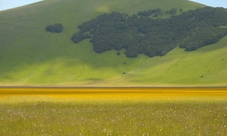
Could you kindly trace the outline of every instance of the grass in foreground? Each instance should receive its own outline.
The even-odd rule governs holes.
[[[27,94],[14,95],[10,94],[5,90],[1,89],[0,102],[0,136],[19,135],[46,135],[61,135],[102,136],[112,135],[127,136],[164,136],[168,135],[191,136],[197,136],[201,135],[208,136],[227,136],[227,91],[223,90],[208,90],[198,89],[195,91],[188,89],[189,90],[163,89],[143,90],[143,93],[139,93],[140,90],[132,89],[132,92],[120,92],[120,90],[106,90],[111,92],[107,93],[103,90],[101,90],[93,89],[86,93],[86,89],[80,91],[82,92],[69,95],[65,94],[44,94],[37,95]],[[11,92],[14,90],[7,90]],[[117,93],[113,91],[118,91]]]
[[[15,135],[60,135],[81,135],[85,136],[100,135],[140,136],[148,135],[157,136],[173,135],[191,136],[196,135],[225,136],[227,133],[227,102],[218,102],[214,103],[210,102],[179,102],[161,103],[157,102],[135,103],[98,103],[94,104],[78,103],[65,103],[43,102],[12,104],[1,104],[0,107],[1,114],[0,115],[0,135],[4,136]]]

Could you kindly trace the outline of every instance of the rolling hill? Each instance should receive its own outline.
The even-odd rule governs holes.
[[[110,13],[114,11],[131,15],[141,11],[159,8],[166,11],[175,8],[185,11],[205,7],[203,5],[183,0],[126,0],[122,1],[118,0],[113,1],[107,0],[46,0],[41,2],[10,10],[0,12],[0,85],[3,86],[93,86],[219,86],[223,86],[227,85],[227,54],[227,37],[222,38],[218,43],[204,47],[192,52],[187,52],[180,48],[176,48],[164,56],[150,58],[144,55],[140,55],[135,59],[127,57],[123,55],[116,55],[116,51],[108,51],[100,54],[93,51],[91,43],[87,40],[74,44],[70,39],[75,32],[79,31],[77,27],[81,24],[95,18],[99,15],[106,13]],[[51,24],[61,23],[65,26],[62,33],[50,33],[45,30],[46,26]],[[122,49],[121,54],[125,53]]]

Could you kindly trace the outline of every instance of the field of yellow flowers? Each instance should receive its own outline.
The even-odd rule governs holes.
[[[101,136],[160,136],[175,135],[190,136],[194,135],[219,136],[227,136],[227,92],[225,88],[1,88],[0,91],[0,136],[21,135],[37,135],[46,136],[55,135]]]

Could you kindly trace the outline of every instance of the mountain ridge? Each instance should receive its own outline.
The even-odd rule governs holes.
[[[140,54],[137,59],[133,59],[127,58],[123,55],[117,56],[115,51],[110,51],[100,54],[94,53],[91,44],[88,40],[83,41],[77,44],[73,44],[70,39],[71,35],[77,31],[77,26],[82,23],[94,18],[101,14],[116,11],[131,15],[141,11],[162,7],[163,10],[168,10],[172,8],[181,8],[185,11],[205,6],[183,0],[175,0],[170,2],[163,0],[144,0],[143,2],[136,0],[131,1],[127,0],[123,1],[118,0],[114,1],[103,0],[93,1],[89,0],[85,1],[79,0],[76,1],[72,0],[45,0],[45,1],[19,8],[2,12],[0,12],[0,39],[1,43],[0,48],[0,85],[15,85],[24,86],[28,85],[51,86],[111,86],[124,86],[139,85],[143,86],[168,85],[215,85],[220,84],[225,85],[227,80],[225,77],[219,79],[215,82],[209,79],[226,73],[225,65],[217,63],[219,67],[214,70],[208,77],[200,70],[196,73],[185,74],[184,70],[179,66],[188,66],[187,63],[191,63],[192,58],[189,54],[196,54],[201,51],[209,49],[214,50],[218,50],[214,53],[217,59],[222,56],[218,55],[225,50],[219,51],[220,48],[214,45],[200,49],[193,53],[186,53],[180,49],[175,49],[163,57],[150,58]],[[65,26],[63,32],[59,34],[52,34],[45,31],[45,26],[56,23],[61,23]],[[222,44],[226,42],[226,38],[224,38],[215,45],[226,47]],[[185,56],[189,61],[179,60],[179,58]],[[212,57],[204,53],[199,56],[206,56],[210,59]],[[195,62],[195,64],[200,64],[200,61]],[[222,71],[217,74],[214,71]],[[222,62],[222,58],[219,60]]]

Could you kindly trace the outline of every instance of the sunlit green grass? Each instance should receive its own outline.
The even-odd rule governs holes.
[[[145,0],[141,1],[135,0],[126,0],[122,1],[118,0],[112,1],[100,0],[96,1],[72,0],[45,0],[45,1],[19,8],[0,12],[0,63],[0,85],[43,85],[78,86],[82,85],[91,86],[107,86],[138,85],[142,86],[147,85],[155,85],[160,84],[164,85],[173,84],[190,84],[191,78],[183,75],[181,70],[177,67],[172,69],[173,73],[168,72],[168,68],[176,66],[173,62],[178,60],[182,56],[192,57],[191,60],[195,60],[192,56],[178,49],[167,55],[161,58],[157,57],[151,59],[141,54],[137,59],[129,59],[124,56],[124,51],[122,51],[120,56],[116,55],[116,51],[106,52],[102,54],[98,54],[93,51],[91,43],[87,40],[77,44],[72,43],[70,39],[73,34],[78,31],[77,26],[96,17],[101,14],[116,11],[131,15],[144,10],[159,8],[166,10],[173,8],[183,9],[185,11],[197,8],[204,6],[184,0],[173,0],[169,1],[163,0]],[[62,34],[52,34],[45,31],[45,26],[56,23],[61,23],[65,26]],[[179,61],[182,67],[187,66],[190,62]],[[226,79],[221,79],[216,82],[222,84]],[[204,84],[210,84],[212,80],[207,79]],[[214,55],[210,55],[205,59],[209,60]],[[197,80],[193,81],[200,85],[202,83]],[[216,65],[222,70],[224,70],[221,65]],[[199,70],[197,76],[202,74]],[[177,82],[179,80],[186,82]],[[214,54],[219,54],[218,51]],[[197,61],[195,63],[201,63]]]
[[[226,76],[221,76],[227,74],[227,67],[226,63],[227,57],[226,53],[227,49],[226,42],[227,44],[227,37],[225,37],[216,44],[204,47],[196,51],[190,52],[184,52],[184,50],[179,48],[175,49],[166,56],[164,57],[159,57],[153,58],[149,61],[148,61],[138,69],[132,72],[129,76],[133,76],[132,80],[133,79],[138,82],[142,84],[144,82],[156,84],[158,85],[167,84],[171,85],[172,84],[179,85],[177,84],[190,85],[217,85],[226,86],[226,82],[227,80]]]
[[[77,135],[88,136],[95,135],[105,136],[109,135],[144,136],[163,136],[170,135],[196,136],[200,135],[211,136],[223,136],[227,135],[227,92],[225,88],[150,88],[0,88],[0,136],[18,135],[16,136],[32,135],[36,136],[41,135]]]
[[[142,135],[151,136],[180,135],[189,136],[196,135],[225,136],[227,133],[227,101],[217,102],[210,101],[208,102],[189,102],[185,101],[181,102],[151,102],[147,101],[148,102],[107,103],[97,102],[88,104],[69,102],[71,103],[45,102],[19,103],[17,104],[0,104],[0,112],[1,110],[0,119],[0,136],[19,135],[17,136],[27,135],[81,135],[85,136],[98,135],[102,136],[113,135],[113,136],[118,135],[135,136]]]

